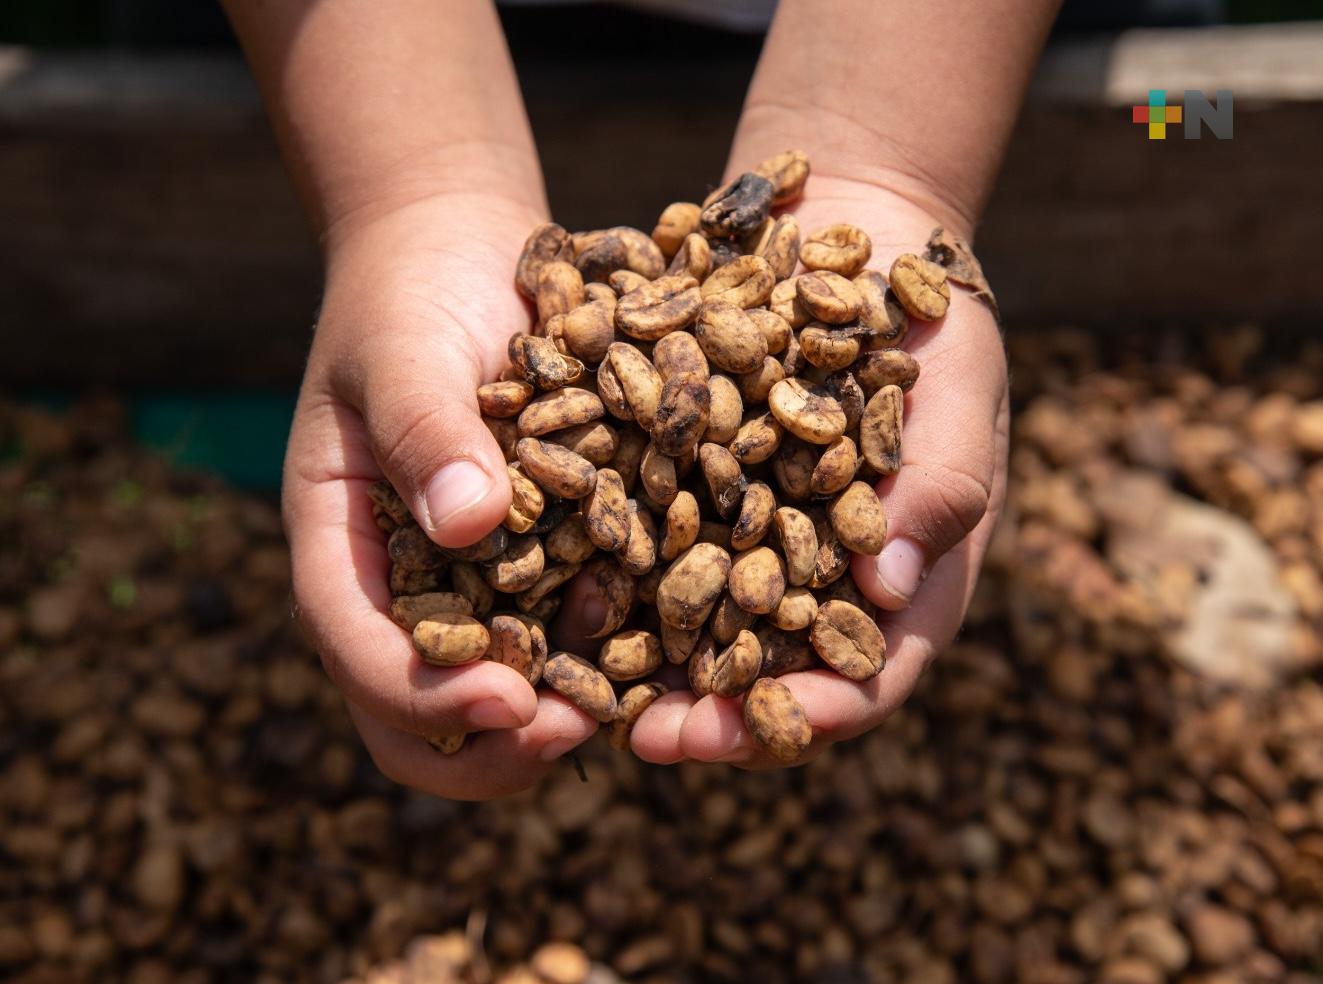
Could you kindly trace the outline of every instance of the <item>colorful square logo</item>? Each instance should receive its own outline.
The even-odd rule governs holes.
[[[1148,125],[1148,140],[1161,140],[1166,138],[1166,126],[1181,123],[1183,119],[1183,110],[1181,105],[1167,106],[1166,101],[1166,90],[1150,90],[1147,104],[1136,105],[1132,107],[1132,123]]]

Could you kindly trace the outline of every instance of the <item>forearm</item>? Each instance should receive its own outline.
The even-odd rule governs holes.
[[[370,3],[351,0],[222,0],[254,70],[291,174],[315,229],[327,242],[382,213],[424,198],[450,194],[483,195],[509,199],[533,212],[546,211],[537,157],[499,21],[490,0],[386,0]]]
[[[873,184],[909,200],[951,228],[969,235],[988,196],[1036,59],[1060,0],[933,0],[920,4],[886,0],[782,0],[749,93],[731,157],[736,170],[794,145],[808,152],[816,176]]]

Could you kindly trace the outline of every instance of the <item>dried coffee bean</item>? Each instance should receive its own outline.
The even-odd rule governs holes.
[[[758,615],[741,608],[727,590],[718,600],[707,622],[708,631],[718,646],[727,645],[734,641],[741,631],[751,628],[757,620]]]
[[[775,608],[780,601],[786,587],[785,570],[781,558],[767,546],[753,548],[737,555],[732,563],[728,582],[731,595],[740,607],[755,614],[766,614]]]
[[[660,636],[664,655],[667,661],[673,664],[681,664],[687,661],[698,643],[703,631],[702,627],[690,629],[679,629],[663,621],[660,624]]]
[[[949,305],[950,293],[946,270],[938,264],[913,254],[908,253],[898,256],[892,265],[889,276],[890,285],[900,303],[911,317],[927,321],[937,320],[944,316]]]
[[[393,521],[396,526],[401,526],[413,521],[409,509],[397,492],[388,482],[381,480],[373,483],[368,490],[368,495],[374,506],[382,511]]]
[[[445,556],[420,527],[412,523],[398,528],[390,537],[387,543],[387,553],[392,563],[398,567],[410,570],[427,570],[434,569],[444,564]]]
[[[636,579],[626,572],[613,557],[598,556],[584,565],[584,575],[593,582],[597,594],[606,604],[606,615],[602,626],[588,638],[602,638],[615,632],[623,626],[636,600]]]
[[[761,331],[740,307],[725,301],[705,301],[695,327],[695,336],[704,353],[713,366],[729,372],[744,373],[758,369],[767,353],[766,341]]]
[[[473,615],[478,618],[483,618],[490,612],[495,602],[495,593],[491,587],[487,585],[476,565],[466,561],[459,561],[451,564],[450,575],[455,592],[465,597],[473,608]]]
[[[807,584],[813,576],[818,550],[818,542],[813,520],[806,514],[794,508],[783,506],[776,510],[773,520],[780,549],[786,565],[786,580],[790,585],[799,586]]]
[[[431,736],[425,739],[433,749],[445,755],[453,755],[461,751],[465,744],[467,737],[465,733],[455,735],[445,736]]]
[[[864,353],[854,366],[853,370],[867,397],[871,397],[884,386],[895,385],[908,392],[918,378],[920,370],[918,362],[908,353],[899,349],[881,349]]]
[[[707,431],[709,421],[710,393],[706,379],[692,374],[672,376],[664,384],[651,431],[652,442],[660,452],[669,456],[678,456],[695,447]]]
[[[845,369],[834,373],[824,381],[823,387],[840,405],[846,417],[846,433],[853,432],[861,422],[866,402],[866,395],[851,370]]]
[[[618,434],[616,451],[608,465],[620,475],[627,494],[632,495],[637,484],[644,455],[649,445],[648,437],[637,429],[629,428]]]
[[[600,421],[594,421],[551,433],[546,436],[547,441],[565,448],[581,456],[594,465],[599,467],[609,464],[614,457],[617,447],[617,434],[609,425]]]
[[[684,273],[664,276],[641,286],[619,298],[615,311],[616,326],[625,334],[644,341],[655,341],[674,331],[689,327],[697,317],[703,299],[696,279]]]
[[[817,496],[830,496],[839,492],[852,482],[859,466],[860,462],[854,442],[848,437],[843,436],[825,448],[813,470],[810,483],[813,494]]]
[[[784,281],[793,276],[799,260],[800,240],[800,227],[793,216],[785,215],[777,219],[757,248],[754,254],[765,260],[777,281]]]
[[[872,486],[862,482],[854,482],[827,506],[827,512],[832,527],[841,545],[852,552],[868,555],[875,555],[881,552],[886,540],[887,525],[885,511]]]
[[[809,270],[828,270],[847,278],[855,276],[865,265],[871,257],[871,240],[863,230],[849,224],[837,224],[813,233],[806,238],[800,250],[800,259]]]
[[[482,573],[485,581],[494,589],[503,593],[514,594],[531,586],[541,577],[545,563],[542,542],[538,537],[530,535],[510,536],[506,550],[501,555],[482,565]]]
[[[522,471],[543,489],[563,498],[580,498],[588,494],[593,488],[597,472],[591,463],[580,455],[560,445],[534,438],[522,438],[516,447]]]
[[[593,719],[603,723],[611,722],[617,708],[616,698],[609,680],[596,668],[586,660],[567,652],[558,652],[550,656],[543,671],[544,682]]]
[[[758,307],[768,301],[776,281],[770,265],[761,257],[740,255],[716,269],[703,281],[700,290],[704,303],[722,301],[743,309]]]
[[[821,388],[807,385],[799,379],[789,378],[777,383],[769,393],[768,406],[774,416],[791,433],[805,441],[815,444],[830,444],[844,433],[846,420],[840,404]]]
[[[768,310],[782,319],[793,329],[798,329],[812,321],[812,316],[799,300],[795,278],[777,282],[768,298]]]
[[[613,297],[610,301],[600,300],[582,305],[565,315],[560,325],[560,333],[568,349],[572,354],[590,365],[597,365],[604,357],[607,349],[615,337],[615,313],[616,305]]]
[[[512,500],[503,525],[513,533],[526,533],[534,528],[545,507],[545,496],[535,483],[522,473],[519,465],[507,465],[507,475],[511,484]]]
[[[629,500],[628,505],[629,530],[624,546],[617,551],[617,559],[626,572],[636,577],[645,574],[655,566],[657,554],[657,531],[652,515],[635,500]]]
[[[511,616],[523,623],[530,633],[531,649],[531,661],[525,676],[531,685],[535,686],[540,682],[545,665],[549,655],[549,647],[544,625],[540,620],[533,616],[523,613],[516,613]]]
[[[598,367],[596,378],[596,390],[607,412],[620,421],[633,422],[635,417],[626,397],[621,383],[610,360],[605,358]]]
[[[595,547],[588,535],[585,520],[581,512],[576,512],[568,515],[553,529],[548,533],[544,543],[544,551],[548,559],[552,560],[559,564],[579,564],[587,560],[592,554]]]
[[[840,578],[847,572],[850,560],[850,552],[839,540],[825,513],[815,508],[813,516],[814,531],[818,545],[813,574],[807,586],[814,589],[824,588]]]
[[[781,358],[782,367],[785,378],[791,378],[808,374],[813,368],[804,356],[797,335],[793,334],[788,341],[786,349]]]
[[[797,297],[806,310],[817,320],[830,324],[845,324],[857,318],[862,306],[862,298],[850,280],[830,271],[814,271],[795,278]]]
[[[810,643],[822,660],[847,679],[862,681],[877,675],[884,667],[886,647],[884,637],[872,618],[855,606],[841,600],[831,600],[820,605],[810,631]]]
[[[777,355],[785,350],[792,336],[792,330],[788,322],[778,314],[764,308],[754,308],[745,312],[763,334],[769,355]]]
[[[848,332],[835,330],[824,325],[813,323],[803,329],[799,337],[800,346],[805,359],[812,365],[829,372],[834,372],[848,367],[858,358],[861,348],[860,338]]]
[[[883,476],[895,474],[901,466],[901,442],[903,407],[903,395],[899,386],[887,385],[878,390],[869,400],[860,424],[860,451],[867,464]]]
[[[514,420],[483,417],[483,422],[499,446],[506,461],[511,463],[517,460],[514,450],[515,445],[519,437],[518,423]]]
[[[620,238],[606,231],[599,231],[577,248],[573,263],[585,282],[605,283],[610,275],[617,270],[629,267],[627,246]]]
[[[731,545],[735,550],[744,551],[757,546],[764,538],[770,529],[777,506],[774,494],[769,486],[762,482],[755,481],[749,484],[742,499],[740,511],[731,531]]]
[[[730,442],[738,431],[743,415],[743,402],[738,386],[728,377],[718,374],[713,374],[708,378],[709,400],[709,417],[707,430],[702,439],[707,442],[724,445]]]
[[[764,412],[751,417],[743,423],[728,449],[736,460],[744,465],[756,465],[771,458],[779,448],[783,432],[780,424],[771,413]]]
[[[667,206],[662,212],[652,233],[652,238],[666,258],[671,258],[677,253],[686,237],[699,231],[700,225],[699,218],[701,209],[698,204],[690,202],[676,202]]]
[[[543,573],[533,585],[516,595],[516,605],[523,613],[529,613],[552,592],[567,582],[579,573],[582,565],[575,563],[544,567]]]
[[[687,629],[700,627],[725,588],[732,562],[726,551],[710,543],[697,543],[678,557],[667,571],[658,587],[656,605],[662,620],[678,628]]]
[[[774,193],[773,185],[766,177],[746,172],[708,197],[700,214],[700,224],[703,232],[710,237],[738,237],[755,229],[768,217]]]
[[[480,410],[484,415],[500,418],[516,417],[534,396],[535,390],[529,383],[521,381],[506,381],[486,384],[478,388],[477,395]]]
[[[706,381],[710,374],[708,362],[698,341],[693,334],[678,330],[662,338],[654,346],[652,356],[653,363],[664,380],[669,381],[673,376],[692,375]]]
[[[650,280],[660,277],[665,272],[666,260],[660,247],[650,236],[639,229],[627,226],[616,226],[606,230],[607,234],[613,236],[624,244],[626,252],[626,264],[629,269]]]
[[[666,272],[668,276],[686,275],[698,282],[704,281],[713,269],[713,256],[711,247],[707,239],[700,234],[695,233],[687,236],[674,256]]]
[[[639,679],[657,670],[663,662],[662,643],[656,635],[642,630],[627,630],[604,640],[598,658],[598,668],[609,681],[624,682]]]
[[[413,646],[425,662],[442,666],[457,666],[477,660],[487,651],[490,639],[486,628],[472,616],[457,614],[438,613],[418,622],[412,633]]]
[[[710,495],[719,515],[723,517],[729,517],[738,507],[747,481],[739,464],[728,449],[707,442],[699,448],[699,460]]]
[[[777,454],[772,461],[772,470],[782,497],[794,501],[801,501],[809,498],[812,493],[811,477],[818,459],[817,447],[803,442],[791,435],[784,435]]]
[[[536,665],[532,632],[529,626],[517,616],[503,614],[493,616],[485,623],[491,641],[483,658],[509,667],[517,672],[532,684],[537,683],[542,667]]]
[[[646,682],[631,687],[619,698],[615,715],[610,724],[608,735],[608,744],[614,749],[622,751],[629,747],[632,730],[643,713],[659,698],[668,692],[668,688],[662,684],[654,682]]]
[[[744,701],[743,718],[750,735],[776,760],[787,763],[797,761],[807,750],[813,738],[812,728],[802,707],[789,689],[778,681],[764,676],[753,684]]]
[[[391,600],[389,612],[391,619],[402,628],[411,632],[420,620],[439,614],[459,614],[472,616],[474,612],[473,607],[464,596],[451,592],[427,592],[415,595],[395,597]]]
[[[607,283],[618,298],[649,283],[648,279],[630,270],[616,270],[608,278]]]
[[[629,536],[630,528],[628,502],[620,476],[613,469],[605,468],[596,471],[591,489],[585,495],[582,505],[586,532],[592,543],[602,550],[613,552],[623,548]]]
[[[552,262],[564,262],[572,259],[573,248],[569,232],[556,223],[545,223],[536,227],[526,241],[516,267],[515,283],[520,292],[527,298],[533,299],[537,296],[538,277],[544,266]]]
[[[715,642],[709,634],[702,632],[689,657],[687,665],[687,676],[691,692],[699,697],[707,696],[712,690],[717,653]]]
[[[700,512],[698,504],[693,494],[687,491],[679,491],[667,508],[664,527],[659,552],[662,560],[670,561],[689,548],[696,541],[700,522]]]
[[[444,574],[442,569],[416,571],[392,565],[389,574],[389,586],[392,596],[415,595],[435,591],[441,588]]]
[[[734,641],[715,658],[712,680],[711,692],[722,697],[733,698],[747,691],[757,679],[762,663],[761,647],[755,635],[746,629],[739,632]]]
[[[508,544],[510,534],[502,527],[496,527],[478,540],[468,546],[442,548],[445,554],[456,559],[481,563],[490,560],[504,552]]]
[[[606,413],[602,401],[596,394],[582,389],[568,387],[561,390],[536,397],[520,414],[518,420],[519,434],[526,437],[539,437],[554,431],[600,419]]]
[[[786,631],[796,631],[810,628],[818,610],[818,602],[811,591],[803,587],[787,587],[777,606],[767,615],[768,621],[777,628]]]
[[[655,502],[663,506],[669,506],[676,496],[679,488],[675,460],[662,454],[653,444],[649,443],[645,449],[640,467],[640,480],[647,495]]]
[[[883,276],[877,271],[865,270],[853,278],[853,283],[861,298],[859,322],[869,330],[872,339],[884,346],[895,346],[902,342],[908,330],[908,315]]]
[[[800,672],[819,665],[813,650],[808,641],[808,631],[789,632],[781,630],[767,622],[761,622],[755,632],[762,650],[763,660],[759,675],[763,677],[777,677],[794,672]]]
[[[645,431],[651,431],[661,398],[663,383],[661,376],[648,358],[633,346],[617,341],[608,348],[608,357],[634,418]]]
[[[764,358],[761,366],[752,372],[738,376],[740,394],[743,401],[749,404],[765,403],[772,386],[786,377],[780,362],[770,355]]]
[[[772,205],[783,205],[793,201],[801,195],[810,172],[809,158],[802,150],[787,150],[766,159],[753,168],[753,172],[769,180],[773,188]]]
[[[543,264],[538,273],[535,295],[539,322],[545,324],[554,315],[568,313],[583,303],[585,295],[582,275],[571,263],[560,260],[554,260]]]

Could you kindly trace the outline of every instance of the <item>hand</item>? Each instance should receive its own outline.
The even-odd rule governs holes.
[[[803,760],[814,758],[833,743],[873,729],[907,698],[929,661],[950,643],[962,622],[984,554],[1004,502],[1009,412],[1006,362],[999,332],[991,313],[967,291],[953,284],[949,313],[939,322],[913,322],[902,346],[921,362],[920,377],[905,399],[901,472],[876,486],[888,516],[888,541],[880,557],[854,556],[851,571],[863,593],[886,612],[879,619],[889,649],[884,671],[865,683],[856,683],[824,669],[781,676],[813,723],[815,738]],[[698,699],[685,689],[663,696],[644,713],[633,730],[632,747],[641,758],[657,764],[687,759],[729,763],[748,768],[780,766],[759,748],[743,725],[740,700],[708,696]],[[820,175],[810,176],[808,197],[794,210],[804,234],[840,221],[858,225],[870,234],[874,248],[868,267],[886,272],[897,254],[922,251],[932,229],[941,223],[907,200],[871,185]]]
[[[486,660],[447,670],[427,665],[413,652],[409,636],[389,619],[388,561],[383,537],[373,521],[366,490],[375,479],[388,478],[435,541],[448,547],[472,543],[502,521],[511,502],[503,455],[480,419],[474,391],[505,366],[507,337],[530,326],[530,313],[513,287],[513,269],[526,235],[542,217],[527,205],[499,198],[451,195],[426,198],[338,231],[329,252],[326,293],[290,435],[283,486],[284,519],[291,547],[296,608],[379,769],[397,782],[450,798],[479,800],[529,787],[560,756],[589,737],[598,724],[556,694],[536,693],[515,670]],[[450,757],[429,747],[423,736],[492,731]]]

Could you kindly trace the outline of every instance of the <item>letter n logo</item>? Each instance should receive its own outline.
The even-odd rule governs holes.
[[[1201,125],[1205,126],[1218,140],[1229,140],[1233,138],[1233,94],[1231,90],[1217,90],[1215,97],[1215,104],[1211,104],[1200,90],[1185,90],[1184,97],[1183,135],[1186,140],[1195,140],[1201,138]]]

